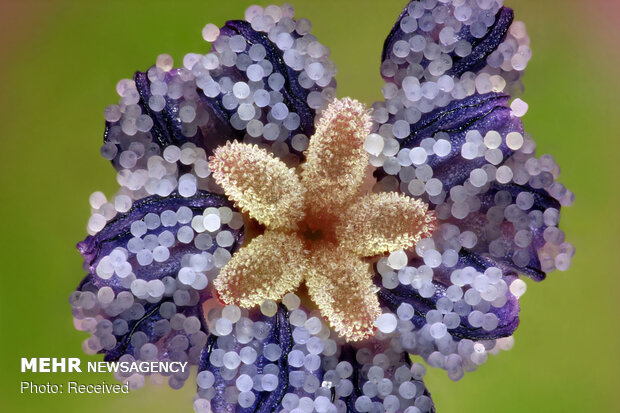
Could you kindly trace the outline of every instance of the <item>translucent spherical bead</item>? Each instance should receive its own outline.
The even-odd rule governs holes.
[[[525,292],[527,288],[527,287],[526,283],[522,280],[520,279],[516,279],[511,283],[509,288],[511,293],[516,297],[518,298],[522,296]]]
[[[226,336],[230,334],[232,331],[232,324],[230,320],[222,318],[221,318],[216,321],[215,326],[215,331],[218,335],[222,336]]]
[[[277,311],[277,304],[275,301],[271,300],[266,300],[261,303],[260,307],[261,313],[265,315],[266,316],[271,317],[275,315]]]
[[[268,391],[272,391],[276,389],[278,385],[279,381],[278,377],[276,375],[272,374],[264,374],[261,380],[261,383],[263,390]]]
[[[202,35],[204,40],[208,42],[214,42],[218,37],[220,32],[219,28],[215,24],[209,23],[202,30]]]
[[[301,302],[300,298],[295,294],[293,293],[287,293],[282,299],[282,303],[286,306],[289,311],[292,311],[298,308]]]
[[[391,253],[388,257],[388,265],[392,268],[396,270],[402,269],[407,265],[408,259],[406,253],[402,250],[398,250]]]
[[[375,322],[376,327],[383,333],[387,334],[392,332],[396,330],[397,324],[397,319],[395,315],[391,313],[384,313],[379,316]]]
[[[197,379],[197,383],[200,388],[204,389],[208,389],[212,387],[215,382],[215,378],[213,374],[210,371],[206,370],[199,373],[198,372]]]

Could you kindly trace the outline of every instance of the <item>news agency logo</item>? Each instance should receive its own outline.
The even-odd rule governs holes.
[[[167,374],[184,372],[188,366],[188,362],[167,361],[114,362],[97,361],[93,362],[87,362],[86,369],[87,372],[109,373],[136,373],[147,374],[160,373]],[[35,357],[33,358],[21,358],[21,372],[42,373],[63,373],[82,372],[81,361],[79,358],[73,358]]]
[[[83,371],[101,373],[120,373],[127,376],[136,373],[144,375],[159,373],[166,375],[185,372],[189,362],[159,361],[110,362],[100,361],[87,362],[84,367],[79,358],[33,357],[35,358],[21,358],[21,373],[82,373]],[[30,381],[22,381],[20,387],[20,394],[38,395],[43,394],[101,394],[128,393],[130,389],[129,381],[122,383],[109,384],[104,381],[99,383],[81,383],[74,381],[68,381],[64,383],[37,383]]]

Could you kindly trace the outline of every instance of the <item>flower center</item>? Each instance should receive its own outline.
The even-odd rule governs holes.
[[[306,160],[298,170],[288,168],[283,162],[256,146],[233,142],[217,149],[209,164],[214,178],[240,209],[264,226],[265,231],[240,249],[220,272],[214,284],[222,301],[227,304],[233,303],[248,308],[261,304],[265,300],[280,300],[286,293],[296,291],[305,283],[309,296],[336,331],[349,340],[360,340],[374,334],[374,323],[381,311],[367,258],[411,247],[424,235],[429,235],[434,227],[434,217],[423,202],[397,193],[370,193],[367,174],[371,172],[364,144],[371,127],[369,114],[361,103],[347,98],[333,102],[322,114],[305,156]]]
[[[325,233],[324,233],[322,229],[317,229],[315,230],[306,225],[304,230],[300,231],[300,235],[305,239],[311,242],[321,241],[325,241],[326,239]]]

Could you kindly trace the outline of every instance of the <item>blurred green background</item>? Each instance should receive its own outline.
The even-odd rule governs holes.
[[[20,374],[19,357],[82,357],[81,343],[86,334],[74,331],[67,297],[83,276],[81,259],[73,245],[85,236],[89,193],[99,189],[110,195],[117,187],[111,166],[99,156],[105,105],[116,102],[115,83],[135,70],[150,67],[159,53],[170,53],[178,63],[186,52],[206,52],[200,32],[206,22],[221,24],[227,19],[241,18],[250,1],[163,1],[5,0],[0,2],[0,139],[2,157],[0,179],[2,289],[0,303],[0,410],[7,412],[105,412],[117,409],[125,411],[190,411],[194,387],[190,382],[182,391],[150,386],[126,396],[19,395],[21,380],[58,383],[78,379],[82,382],[114,381],[110,374]],[[517,18],[527,23],[535,54],[524,81],[530,110],[525,119],[526,128],[537,138],[539,153],[548,152],[564,167],[561,180],[577,194],[576,204],[563,212],[562,226],[578,249],[573,268],[568,273],[553,273],[543,284],[528,283],[529,291],[522,299],[521,327],[517,331],[515,349],[492,358],[479,371],[468,374],[459,382],[451,382],[442,371],[431,370],[427,382],[439,412],[515,412],[620,411],[618,372],[620,368],[619,298],[620,282],[616,265],[620,228],[618,212],[619,144],[618,80],[620,28],[618,0],[577,1],[573,0],[510,0],[507,4],[515,9]],[[352,96],[368,103],[380,99],[379,57],[383,40],[406,0],[292,0],[298,15],[312,19],[315,34],[330,47],[338,67],[339,96]]]

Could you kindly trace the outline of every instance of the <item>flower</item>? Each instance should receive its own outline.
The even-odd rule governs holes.
[[[424,412],[436,409],[423,382],[425,366],[409,359],[412,354],[456,380],[513,344],[512,335],[518,324],[519,298],[526,290],[521,274],[540,282],[553,269],[568,270],[574,250],[558,227],[560,208],[571,204],[575,196],[557,181],[560,169],[550,155],[535,157],[535,144],[520,122],[528,107],[518,96],[522,88],[520,78],[531,56],[526,29],[499,0],[468,2],[426,0],[409,2],[385,41],[381,65],[384,99],[368,110],[352,99],[335,99],[335,67],[326,48],[310,32],[310,21],[295,18],[292,6],[249,7],[244,21],[229,21],[221,28],[208,23],[201,34],[213,47],[207,54],[188,54],[176,70],[169,55],[160,55],[153,67],[117,84],[120,102],[105,109],[106,126],[101,154],[115,166],[120,189],[110,201],[100,192],[93,193],[87,238],[77,245],[84,258],[87,275],[70,298],[76,327],[92,334],[82,345],[87,353],[104,353],[105,361],[186,361],[198,368],[195,411],[355,411]],[[189,370],[151,378],[180,388],[191,374]],[[137,388],[144,383],[145,375],[116,372],[116,376]]]

